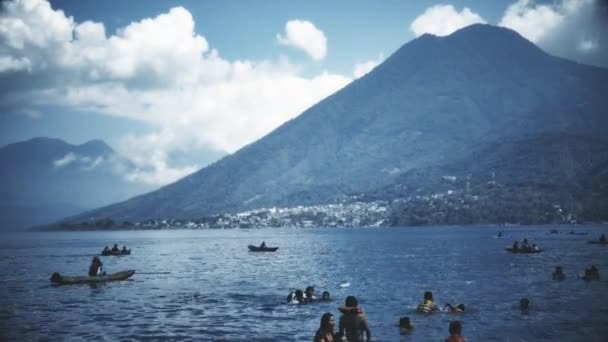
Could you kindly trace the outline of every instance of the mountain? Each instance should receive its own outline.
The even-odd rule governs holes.
[[[504,222],[500,206],[511,208],[508,219],[517,222],[553,221],[558,212],[596,219],[608,219],[606,182],[608,171],[608,98],[608,70],[579,64],[549,55],[512,30],[486,25],[472,25],[445,37],[424,35],[404,45],[374,70],[318,103],[261,139],[207,167],[159,190],[70,218],[70,222],[106,218],[122,220],[141,220],[155,218],[191,219],[221,213],[232,213],[262,207],[283,207],[362,200],[386,199],[394,203],[393,224]],[[443,198],[443,204],[433,203],[438,198]],[[490,210],[482,215],[478,210]]]
[[[118,168],[127,169],[133,166],[118,156],[110,147],[100,140],[92,140],[81,145],[72,145],[58,139],[42,138],[35,138],[27,141],[10,144],[0,148],[0,218],[0,226],[4,230],[14,230],[49,222],[90,209],[125,199],[150,190],[150,187],[135,184],[125,181],[119,175]]]

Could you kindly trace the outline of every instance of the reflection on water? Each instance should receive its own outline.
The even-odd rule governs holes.
[[[510,240],[495,238],[497,229],[493,227],[459,227],[382,229],[251,229],[245,234],[238,230],[39,233],[12,235],[0,242],[0,340],[81,340],[124,339],[232,341],[311,341],[324,311],[340,316],[337,308],[348,294],[356,295],[367,314],[375,341],[440,341],[446,336],[449,322],[454,316],[444,312],[426,317],[416,314],[415,309],[425,290],[432,290],[438,303],[466,303],[467,313],[458,317],[463,323],[464,336],[473,341],[605,341],[608,336],[608,247],[585,244],[586,240],[607,232],[608,226],[581,227],[590,236],[547,235],[548,227],[511,227],[505,230]],[[55,271],[65,275],[86,275],[91,258],[105,246],[115,243],[132,248],[132,255],[124,257],[102,257],[105,272],[137,269],[131,280],[95,285],[51,286],[47,278]],[[285,304],[286,295],[297,288],[303,289],[309,285],[314,285],[318,296],[325,289],[332,294],[334,302],[305,305]],[[504,246],[523,236],[545,248],[545,252],[535,255],[513,255],[504,251]],[[594,262],[606,276],[600,282],[583,282],[575,275]],[[401,316],[410,316],[416,328],[410,336],[402,337],[396,324]],[[262,242],[280,247],[276,253],[250,253],[246,246]],[[551,271],[560,264],[568,277],[562,282],[551,282]],[[531,310],[526,316],[517,309],[521,297],[531,298]]]

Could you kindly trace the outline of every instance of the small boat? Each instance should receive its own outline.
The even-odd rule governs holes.
[[[592,240],[588,241],[589,244],[593,244],[608,245],[608,241],[603,242],[598,240]]]
[[[515,254],[531,254],[540,253],[544,251],[543,249],[538,249],[534,250],[524,251],[520,249],[519,248],[517,252],[514,251],[512,247],[508,247],[504,249]]]
[[[111,274],[107,274],[95,276],[63,276],[56,272],[51,276],[50,281],[54,284],[60,285],[73,284],[92,284],[113,281],[118,281],[125,280],[132,276],[135,272],[135,270],[127,270],[125,271],[118,272]]]
[[[125,252],[121,251],[114,252],[110,250],[111,251],[102,251],[101,254],[103,256],[119,256],[130,255],[131,251],[130,249]]]
[[[258,246],[248,245],[249,250],[252,252],[275,252],[280,247],[262,247]]]

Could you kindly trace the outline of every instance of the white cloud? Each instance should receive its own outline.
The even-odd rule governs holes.
[[[46,1],[36,0],[2,2],[3,9],[0,13],[0,61],[30,61],[26,88],[8,83],[8,92],[0,95],[0,104],[28,104],[23,110],[48,106],[63,106],[74,110],[128,118],[149,124],[157,133],[125,138],[118,148],[135,162],[138,171],[128,177],[133,180],[163,185],[193,171],[198,165],[175,167],[166,162],[172,151],[186,150],[196,147],[232,152],[264,135],[353,80],[349,77],[325,72],[311,77],[302,76],[298,68],[285,59],[270,61],[226,60],[215,50],[211,49],[206,39],[195,32],[193,17],[186,9],[178,7],[156,17],[134,22],[108,35],[103,24],[89,21],[78,23],[60,11],[54,11]],[[292,22],[287,28],[287,41],[305,49],[317,59],[326,55],[326,37],[311,24],[308,28],[305,22]],[[26,66],[11,62],[13,66],[0,69],[0,81]]]
[[[564,19],[564,15],[560,9],[556,4],[539,5],[530,0],[519,0],[508,7],[499,25],[513,29],[532,42],[536,43],[545,35],[550,31],[556,28]]]
[[[458,12],[452,5],[436,5],[426,9],[425,12],[414,19],[410,26],[411,31],[417,36],[428,33],[439,36],[446,36],[461,28],[477,23],[486,23],[486,21],[479,15],[465,6],[462,11]]]
[[[363,76],[368,73],[384,61],[384,57],[383,54],[380,54],[377,60],[372,60],[361,63],[355,65],[354,69],[353,74],[355,78],[359,78]]]
[[[592,40],[585,40],[585,39],[580,42],[578,47],[580,51],[585,52],[583,53],[591,52],[597,49],[597,45],[596,41]]]
[[[53,163],[54,168],[61,168],[69,165],[77,160],[77,156],[74,153],[70,152],[63,157],[57,160],[54,160]]]
[[[518,0],[507,8],[499,24],[516,31],[526,38],[552,54],[586,63],[608,67],[608,60],[607,49],[601,47],[608,44],[608,21],[604,20],[608,7],[599,0],[558,0],[550,3],[540,4],[532,0]]]
[[[10,56],[0,56],[0,72],[11,71],[19,71],[24,70],[31,71],[31,65],[30,61],[26,58],[22,57],[23,58],[14,58]]]
[[[105,160],[104,158],[100,156],[94,159],[87,156],[82,156],[77,154],[70,152],[61,158],[53,161],[53,167],[57,169],[63,168],[75,164],[81,166],[81,170],[88,171],[92,170],[101,165]]]
[[[324,59],[327,53],[327,40],[323,31],[319,30],[314,24],[309,21],[301,20],[289,20],[285,26],[285,37],[279,34],[276,37],[279,44],[290,46],[303,50],[315,60],[320,60]]]

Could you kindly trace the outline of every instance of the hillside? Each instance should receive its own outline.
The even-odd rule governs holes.
[[[539,208],[520,214],[533,221],[548,206],[566,206],[575,214],[600,219],[608,214],[590,215],[607,205],[605,183],[608,158],[606,98],[608,91],[608,70],[579,64],[549,55],[513,31],[487,25],[472,25],[445,37],[424,35],[406,44],[371,72],[315,105],[259,140],[207,167],[159,190],[70,218],[68,222],[107,218],[137,221],[156,218],[193,219],[216,214],[233,213],[257,208],[323,204],[349,201],[354,197],[405,201],[423,212],[433,210],[427,202],[408,202],[408,198],[431,195],[444,188],[441,183],[444,176],[455,176],[457,180],[467,179],[468,186],[453,192],[465,197],[454,199],[460,204],[470,194],[471,186],[478,188],[491,181],[501,185],[496,195],[481,194],[500,211],[500,197],[507,203],[518,203],[517,211],[527,211],[526,201],[540,201]],[[409,206],[397,206],[393,224],[456,223],[461,219],[414,219]],[[484,207],[473,207],[468,223],[506,220],[500,213],[479,215]]]
[[[80,145],[72,145],[58,139],[42,138],[35,138],[27,141],[10,144],[0,148],[0,218],[0,227],[4,230],[14,230],[21,229],[37,224],[46,223],[96,207],[119,201],[150,190],[150,187],[134,184],[124,180],[116,169],[119,165],[124,168],[128,168],[130,164],[123,160],[108,146],[103,141],[93,140]]]

